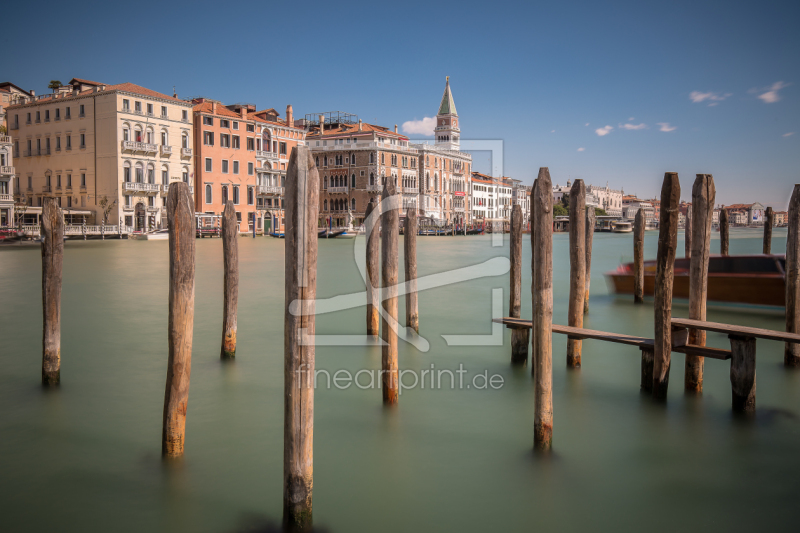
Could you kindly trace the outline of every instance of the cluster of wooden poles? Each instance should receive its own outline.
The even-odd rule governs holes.
[[[284,357],[284,525],[289,529],[306,529],[312,522],[314,382],[315,362],[314,344],[317,255],[317,223],[319,204],[319,175],[308,147],[293,148],[289,163],[286,192]],[[195,274],[195,223],[193,206],[187,184],[175,183],[170,187],[167,199],[169,238],[169,286],[168,359],[162,427],[162,455],[166,458],[178,458],[184,455],[185,430],[190,380],[194,316]],[[386,180],[380,207],[371,201],[366,211],[367,243],[367,334],[376,340],[379,334],[379,304],[384,310],[380,331],[382,350],[382,387],[384,404],[397,404],[399,393],[397,350],[399,201],[393,180]],[[42,221],[43,356],[42,379],[46,387],[60,384],[60,326],[64,223],[61,211],[53,199],[45,199]],[[237,227],[233,203],[228,201],[222,217],[224,292],[221,359],[233,359],[236,352],[238,287],[239,281]],[[417,212],[408,208],[404,227],[406,327],[419,332],[416,262]],[[299,302],[301,311],[297,314],[290,311],[291,302]]]
[[[553,418],[552,391],[552,333],[567,334],[567,367],[581,367],[582,339],[595,339],[637,346],[642,352],[641,388],[662,401],[667,395],[672,351],[686,354],[684,384],[687,391],[703,391],[704,358],[731,360],[732,405],[735,412],[753,412],[755,408],[755,339],[760,338],[785,341],[785,366],[800,366],[800,190],[800,185],[795,186],[790,203],[786,261],[786,332],[706,322],[706,312],[710,242],[715,195],[714,179],[710,174],[697,174],[692,191],[692,207],[686,230],[686,255],[690,257],[689,319],[672,318],[672,295],[677,241],[680,186],[677,173],[666,173],[662,184],[658,249],[656,263],[654,305],[654,339],[583,329],[583,316],[589,309],[589,287],[594,210],[585,208],[585,189],[582,180],[575,180],[570,192],[569,233],[570,249],[570,290],[567,326],[553,325],[552,246],[553,199],[549,169],[541,168],[532,188],[532,321],[520,319],[521,279],[521,212],[514,206],[511,222],[511,295],[508,318],[495,320],[512,328],[511,363],[526,364],[528,354],[528,329],[532,330],[532,370],[535,382],[534,448],[549,449],[552,444]],[[634,242],[635,302],[643,302],[643,257],[644,225],[643,212],[636,215]],[[731,351],[705,347],[707,330],[729,334]],[[726,211],[720,213],[721,253],[728,254],[728,228]],[[770,254],[773,219],[772,208],[767,211],[763,250]]]

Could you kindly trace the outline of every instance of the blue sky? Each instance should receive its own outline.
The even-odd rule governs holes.
[[[110,83],[128,81],[167,93],[175,86],[180,96],[204,95],[227,103],[248,102],[282,111],[291,102],[296,116],[328,110],[350,111],[366,121],[391,126],[435,116],[446,78],[449,74],[464,138],[504,140],[504,174],[531,183],[540,166],[549,166],[554,183],[580,176],[588,183],[608,184],[645,197],[657,195],[664,171],[678,171],[687,200],[696,172],[714,174],[718,203],[757,201],[783,209],[800,174],[800,2],[548,2],[544,3],[430,2],[178,2],[39,3],[35,10],[19,2],[6,7],[5,42],[12,45],[1,61],[0,78],[43,93],[49,80],[79,77]],[[475,154],[477,166],[488,171],[486,154]]]

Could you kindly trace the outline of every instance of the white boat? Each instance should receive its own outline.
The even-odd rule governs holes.
[[[632,223],[628,222],[620,221],[612,222],[612,232],[617,233],[632,233],[633,229]]]

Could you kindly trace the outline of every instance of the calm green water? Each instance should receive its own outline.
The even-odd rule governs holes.
[[[509,367],[509,332],[503,346],[447,347],[441,334],[490,334],[491,288],[504,287],[503,307],[506,312],[508,279],[507,275],[444,286],[420,294],[421,333],[432,345],[425,354],[406,344],[400,346],[400,369],[456,368],[503,377],[501,389],[404,390],[397,409],[383,410],[380,390],[320,388],[316,391],[314,522],[332,532],[401,531],[611,530],[622,531],[796,530],[800,440],[800,373],[784,370],[780,343],[758,340],[758,414],[748,422],[731,416],[729,364],[707,360],[704,393],[700,398],[683,396],[683,355],[674,354],[668,404],[658,405],[639,393],[639,352],[636,348],[585,340],[581,370],[565,369],[565,337],[554,336],[554,453],[549,457],[534,456],[532,449],[533,391],[529,371]],[[238,356],[232,365],[219,362],[222,311],[221,240],[198,239],[194,348],[185,460],[177,466],[161,464],[160,437],[167,354],[166,338],[168,263],[166,241],[68,242],[65,249],[62,315],[62,387],[52,392],[40,387],[41,341],[40,253],[37,247],[0,247],[0,528],[4,531],[236,531],[280,522],[282,490],[283,240],[241,238]],[[584,327],[652,336],[652,309],[610,296],[602,274],[632,255],[632,235],[595,234],[591,310]],[[492,248],[488,237],[432,237],[418,239],[419,276],[446,271],[508,254],[508,246]],[[319,241],[319,298],[364,290],[353,259],[353,241]],[[317,369],[356,371],[381,367],[379,347],[318,347]],[[566,323],[568,284],[567,234],[554,236],[555,322]],[[364,309],[360,308],[319,316],[317,333],[363,333]],[[781,329],[783,318],[711,311],[708,319]],[[733,231],[730,253],[760,252],[761,232]],[[657,233],[646,233],[646,258],[655,258]],[[785,230],[776,230],[773,251],[785,250]],[[709,333],[709,345],[727,347],[725,336]],[[526,235],[523,251],[528,266],[531,251]],[[531,316],[528,289],[522,315]],[[522,286],[530,287],[530,272],[526,267]]]

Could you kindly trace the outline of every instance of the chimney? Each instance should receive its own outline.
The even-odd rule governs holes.
[[[394,133],[398,133],[398,127],[396,123],[394,126]]]
[[[363,126],[362,121],[363,120],[359,119],[358,131],[363,131]]]
[[[324,124],[325,118],[323,114],[319,115],[320,134],[321,136],[324,132]]]
[[[293,110],[292,105],[287,105],[286,112],[286,125],[290,127],[294,127],[293,114]]]
[[[36,91],[32,90],[30,92],[31,97],[35,97],[35,92]]]
[[[73,85],[73,92],[72,90],[73,96],[77,96],[79,92],[79,86],[77,85]]]
[[[211,110],[212,114],[216,114],[216,101],[212,101],[211,104]]]
[[[246,120],[247,118],[247,106],[241,106],[239,110],[240,111],[240,115],[243,120]]]

